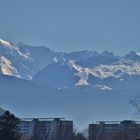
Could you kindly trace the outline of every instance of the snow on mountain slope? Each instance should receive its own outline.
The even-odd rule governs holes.
[[[6,75],[13,76],[20,78],[21,78],[25,76],[25,73],[23,72],[25,69],[25,67],[24,67],[22,62],[24,61],[29,62],[30,60],[29,56],[27,54],[20,52],[18,47],[14,46],[12,43],[5,41],[1,39],[0,40],[0,67],[1,73]],[[26,76],[25,78],[27,78]]]
[[[24,79],[28,79],[29,80],[33,78],[37,73],[48,65],[52,63],[55,63],[61,60],[61,54],[54,52],[47,48],[42,46],[40,47],[32,47],[28,45],[22,43],[15,45],[14,45],[11,43],[0,39],[0,69],[1,73],[6,75],[13,76]]]
[[[25,54],[19,51],[19,48],[15,46],[11,43],[3,40],[1,38],[0,41],[0,45],[4,47],[5,49],[6,51],[7,49],[7,54],[10,53],[12,54],[13,52],[13,56],[15,52],[16,53],[20,56],[26,59],[30,58],[28,56],[28,54]],[[4,52],[4,49],[3,50]]]
[[[5,75],[14,76],[20,78],[21,78],[18,72],[17,73],[17,69],[13,66],[12,62],[3,56],[0,56],[0,65],[1,73],[3,73]]]
[[[102,65],[102,64],[98,66],[91,68],[84,68],[76,64],[74,60],[70,60],[69,63],[69,65],[77,71],[75,74],[76,75],[80,77],[80,79],[76,85],[88,85],[89,83],[88,84],[88,79],[89,75],[91,75],[98,78],[103,79],[110,77],[121,78],[122,78],[124,74],[125,75],[127,74],[131,76],[132,75],[139,75],[140,77],[140,63],[137,62],[133,63],[130,61],[130,62],[123,60],[119,61],[119,62],[108,65]]]

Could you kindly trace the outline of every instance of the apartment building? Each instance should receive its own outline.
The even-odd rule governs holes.
[[[103,121],[97,122],[94,124],[90,124],[89,127],[89,140],[139,140],[140,138],[140,122],[128,120],[123,120],[125,121]]]
[[[20,126],[20,131],[25,139],[30,139],[32,138],[34,140],[71,140],[71,139],[73,135],[73,121],[69,121],[62,118],[23,118],[25,119],[21,119]]]

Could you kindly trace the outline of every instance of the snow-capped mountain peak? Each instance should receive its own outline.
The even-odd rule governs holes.
[[[9,46],[11,46],[11,43],[4,40],[0,39],[0,44],[8,47]]]
[[[16,53],[22,57],[26,59],[28,59],[29,57],[28,54],[25,53],[23,53],[19,50],[19,48],[15,45],[12,44],[13,44],[4,40],[0,39],[0,44],[1,46],[5,47],[6,50],[9,51],[9,53],[13,54],[12,53]],[[13,55],[14,55],[14,54]]]
[[[21,78],[21,77],[17,70],[12,63],[12,62],[5,57],[4,56],[0,56],[0,66],[1,72],[5,75],[14,76],[20,78]]]
[[[0,39],[0,47],[1,65],[0,69],[2,74],[8,75],[11,76],[20,77],[24,79],[28,79],[29,80],[33,78],[36,74],[38,72],[44,68],[48,65],[52,63],[56,63],[60,61],[62,58],[62,56],[60,54],[53,51],[43,46],[36,47],[32,47],[23,43],[22,43],[15,45],[9,42]]]

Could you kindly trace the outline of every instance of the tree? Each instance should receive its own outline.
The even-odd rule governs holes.
[[[20,140],[20,136],[21,136],[19,132],[19,126],[20,120],[8,111],[6,111],[5,114],[0,117],[0,140]]]
[[[130,104],[135,108],[138,115],[140,115],[140,96],[135,96],[134,98],[130,100]],[[136,139],[136,140],[140,140],[140,131],[139,127],[138,128],[137,127],[135,131]]]
[[[89,130],[90,129],[87,128],[83,129],[82,133],[85,138],[88,139],[89,134]]]
[[[74,140],[88,140],[86,138],[83,134],[83,133],[78,132],[78,133],[74,135]]]
[[[79,132],[78,131],[76,128],[77,127],[74,127],[73,138],[72,140],[87,140],[88,138],[88,129],[84,129],[83,131]]]

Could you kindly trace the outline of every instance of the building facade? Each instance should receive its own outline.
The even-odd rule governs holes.
[[[126,121],[120,121],[122,122],[116,121],[102,121],[98,122],[95,124],[90,124],[89,127],[89,140],[136,140],[140,138],[140,122],[133,121],[129,120],[124,120]]]
[[[54,118],[50,119],[46,118],[33,118],[29,119],[21,119],[20,126],[20,131],[22,135],[24,138],[25,139],[42,140],[71,140],[73,136],[73,121],[69,121],[61,118]]]

